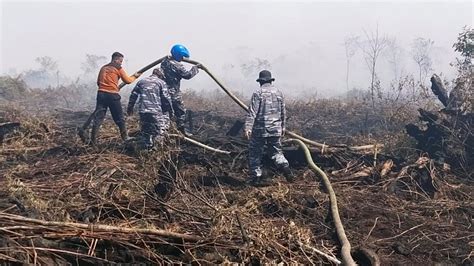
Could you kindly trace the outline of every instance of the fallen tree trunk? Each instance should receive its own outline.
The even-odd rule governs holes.
[[[419,108],[419,118],[422,125],[410,124],[406,125],[406,132],[417,141],[417,148],[422,151],[428,153],[430,157],[443,162],[446,161],[456,167],[464,169],[470,175],[472,174],[474,161],[474,114],[462,108],[469,99],[462,99],[464,83],[457,84],[450,93],[449,97],[444,85],[441,80],[436,74],[431,79],[432,85],[431,89],[445,107],[436,113]]]

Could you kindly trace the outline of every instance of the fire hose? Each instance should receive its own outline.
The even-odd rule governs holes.
[[[201,69],[205,71],[219,86],[223,91],[243,109],[247,112],[248,112],[248,106],[246,105],[239,99],[230,91],[224,87],[224,86],[207,68],[203,65],[196,61],[184,58],[183,61],[191,64],[196,65],[198,64],[201,65]],[[289,131],[285,133],[295,138],[302,140],[302,141],[315,146],[319,148],[323,149],[327,146],[324,144],[318,143],[307,139],[294,133],[294,132]]]
[[[305,156],[310,168],[321,176],[324,184],[329,194],[331,211],[332,217],[336,230],[337,235],[342,247],[341,248],[341,254],[344,265],[356,265],[356,264],[351,255],[351,246],[348,240],[339,214],[336,196],[329,179],[323,170],[322,170],[313,162],[311,154],[308,148],[305,143],[300,140],[296,139],[289,139],[284,142],[295,142],[303,149]]]
[[[163,56],[165,57],[160,58],[144,67],[137,71],[136,73],[138,73],[142,74],[155,66],[161,63],[167,56]],[[127,83],[122,83],[119,85],[119,89],[123,88],[126,84]]]
[[[248,106],[244,104],[241,100],[225,87],[205,66],[197,61],[191,60],[183,57],[183,61],[193,65],[200,65],[200,68],[208,74],[219,86],[227,95],[243,109],[248,113]],[[292,137],[300,140],[307,144],[309,144],[319,148],[322,151],[334,149],[325,144],[310,140],[291,131],[287,131],[286,134]],[[356,146],[348,147],[344,145],[338,145],[335,149],[346,148],[350,150],[357,151],[371,149],[373,149],[375,154],[384,144],[373,144],[375,145],[370,145]],[[139,73],[143,73],[148,70],[161,63],[166,57],[166,56],[153,62],[148,65],[137,71]],[[119,87],[120,88],[124,87],[127,84],[121,83]]]
[[[286,134],[296,139],[292,139],[286,140],[295,142],[300,145],[304,152],[307,161],[310,167],[322,177],[324,185],[328,191],[330,199],[331,211],[337,234],[342,247],[341,248],[341,253],[343,264],[352,266],[356,264],[351,255],[351,247],[344,230],[342,222],[339,215],[336,196],[328,177],[313,161],[309,150],[305,143],[313,145],[323,150],[328,148],[328,146],[305,138],[293,132],[289,131]],[[184,58],[183,61],[194,65],[200,65],[200,68],[206,72],[219,86],[224,92],[242,108],[248,113],[248,107],[222,84],[204,65],[196,61]],[[160,63],[165,58],[161,58],[138,71],[140,74]],[[122,83],[119,88],[121,88],[126,84]],[[378,145],[374,145],[374,149],[376,150]],[[358,147],[352,147],[356,149]]]

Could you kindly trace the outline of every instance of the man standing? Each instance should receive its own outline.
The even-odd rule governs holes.
[[[148,149],[152,149],[156,140],[161,141],[167,129],[166,123],[170,120],[164,119],[164,114],[171,110],[171,99],[166,84],[163,80],[164,76],[160,67],[153,70],[152,75],[139,81],[132,91],[129,100],[127,111],[127,115],[132,115],[134,106],[138,98],[138,110],[140,118],[141,134],[145,148]]]
[[[181,79],[190,79],[196,75],[199,71],[199,65],[193,66],[190,70],[186,70],[186,69],[180,61],[184,58],[189,58],[190,54],[185,46],[177,44],[172,47],[171,52],[171,56],[169,56],[161,63],[161,67],[164,73],[166,82],[168,87],[172,102],[172,106],[176,117],[176,121],[178,129],[185,135],[193,135],[185,128],[186,110],[182,100],[182,94],[180,90],[180,83]]]
[[[90,141],[92,145],[97,145],[97,135],[101,125],[106,115],[107,109],[110,109],[114,122],[118,126],[122,140],[128,140],[128,135],[125,120],[120,100],[121,98],[119,91],[118,82],[120,78],[124,83],[129,84],[139,77],[140,73],[129,76],[121,66],[123,61],[124,56],[118,52],[113,52],[111,62],[100,69],[97,81],[98,89],[96,108],[93,113],[79,130],[78,134],[84,142],[88,142],[88,139],[86,131],[93,119],[93,124],[91,132]]]
[[[259,73],[259,77],[256,81],[260,83],[260,88],[254,92],[252,96],[248,114],[245,125],[244,133],[246,138],[250,139],[249,148],[249,164],[250,178],[249,182],[254,184],[262,181],[262,159],[265,149],[266,144],[268,153],[277,166],[282,170],[287,180],[291,182],[293,178],[290,170],[288,161],[284,156],[281,149],[281,137],[285,134],[286,111],[283,95],[272,83],[275,79],[271,77],[271,72],[264,70]]]

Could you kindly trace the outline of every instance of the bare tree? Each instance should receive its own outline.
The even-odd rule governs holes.
[[[247,63],[241,64],[241,70],[242,72],[245,77],[251,77],[253,76],[260,71],[265,69],[267,70],[271,70],[271,66],[270,62],[267,59],[255,58],[254,59]]]
[[[81,68],[87,76],[88,75],[97,72],[97,71],[101,65],[102,64],[106,62],[107,58],[108,57],[102,56],[100,56],[92,54],[86,54],[86,58],[84,62],[82,62],[81,67]]]
[[[391,67],[391,69],[394,75],[394,80],[397,81],[399,80],[402,74],[403,70],[400,65],[402,64],[403,54],[404,54],[403,50],[395,38],[389,40],[387,46],[386,53],[387,60]]]
[[[387,37],[379,35],[378,24],[376,30],[377,31],[368,33],[368,32],[364,30],[366,40],[360,44],[361,49],[364,55],[364,58],[369,70],[371,75],[370,90],[371,98],[373,106],[375,106],[374,93],[376,89],[376,85],[378,84],[376,71],[377,61],[382,52],[387,46],[389,44],[389,40]]]
[[[349,76],[350,66],[350,62],[352,58],[355,54],[358,48],[359,36],[351,36],[345,38],[344,42],[346,57],[346,88],[348,92],[349,90]]]
[[[413,59],[417,65],[419,70],[419,80],[420,84],[423,84],[432,68],[431,52],[434,42],[430,39],[426,39],[419,37],[414,40],[412,44],[411,54]]]
[[[34,60],[40,65],[39,69],[33,69],[23,72],[22,76],[25,82],[31,87],[38,87],[42,88],[50,86],[55,83],[59,84],[59,76],[58,63],[52,58],[48,56],[41,56],[43,57],[38,57]]]
[[[57,70],[58,69],[58,65],[56,61],[50,57],[48,56],[45,56],[41,57],[37,57],[35,60],[36,62],[40,64],[40,71],[49,72],[53,72]]]

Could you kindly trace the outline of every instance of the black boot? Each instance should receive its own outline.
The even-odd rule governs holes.
[[[259,186],[262,180],[261,176],[259,177],[252,176],[250,177],[245,181],[246,185],[253,186]]]
[[[131,140],[131,139],[128,135],[127,129],[125,125],[121,125],[120,127],[119,125],[119,129],[121,137],[124,142],[127,141]]]
[[[87,145],[90,144],[90,135],[89,137],[87,130],[82,127],[78,128],[78,129],[77,133],[83,143]]]
[[[262,172],[260,176],[250,176],[250,178],[245,182],[249,185],[259,187],[268,186],[272,185],[271,175],[270,174],[267,169],[262,169]]]
[[[188,137],[193,136],[192,132],[191,132],[184,126],[180,125],[179,127],[178,125],[178,130],[184,135]]]
[[[143,148],[146,150],[150,150],[152,149],[154,145],[153,136],[148,134],[145,134],[143,137]]]
[[[96,146],[97,144],[97,139],[98,131],[100,126],[96,125],[92,125],[94,126],[92,127],[91,132],[89,144],[93,146]]]
[[[294,175],[291,170],[288,166],[284,167],[283,167],[282,171],[285,178],[286,178],[287,182],[291,182],[290,183],[294,182]]]
[[[188,137],[194,136],[193,135],[193,133],[189,130],[185,128],[183,132],[184,135]]]

